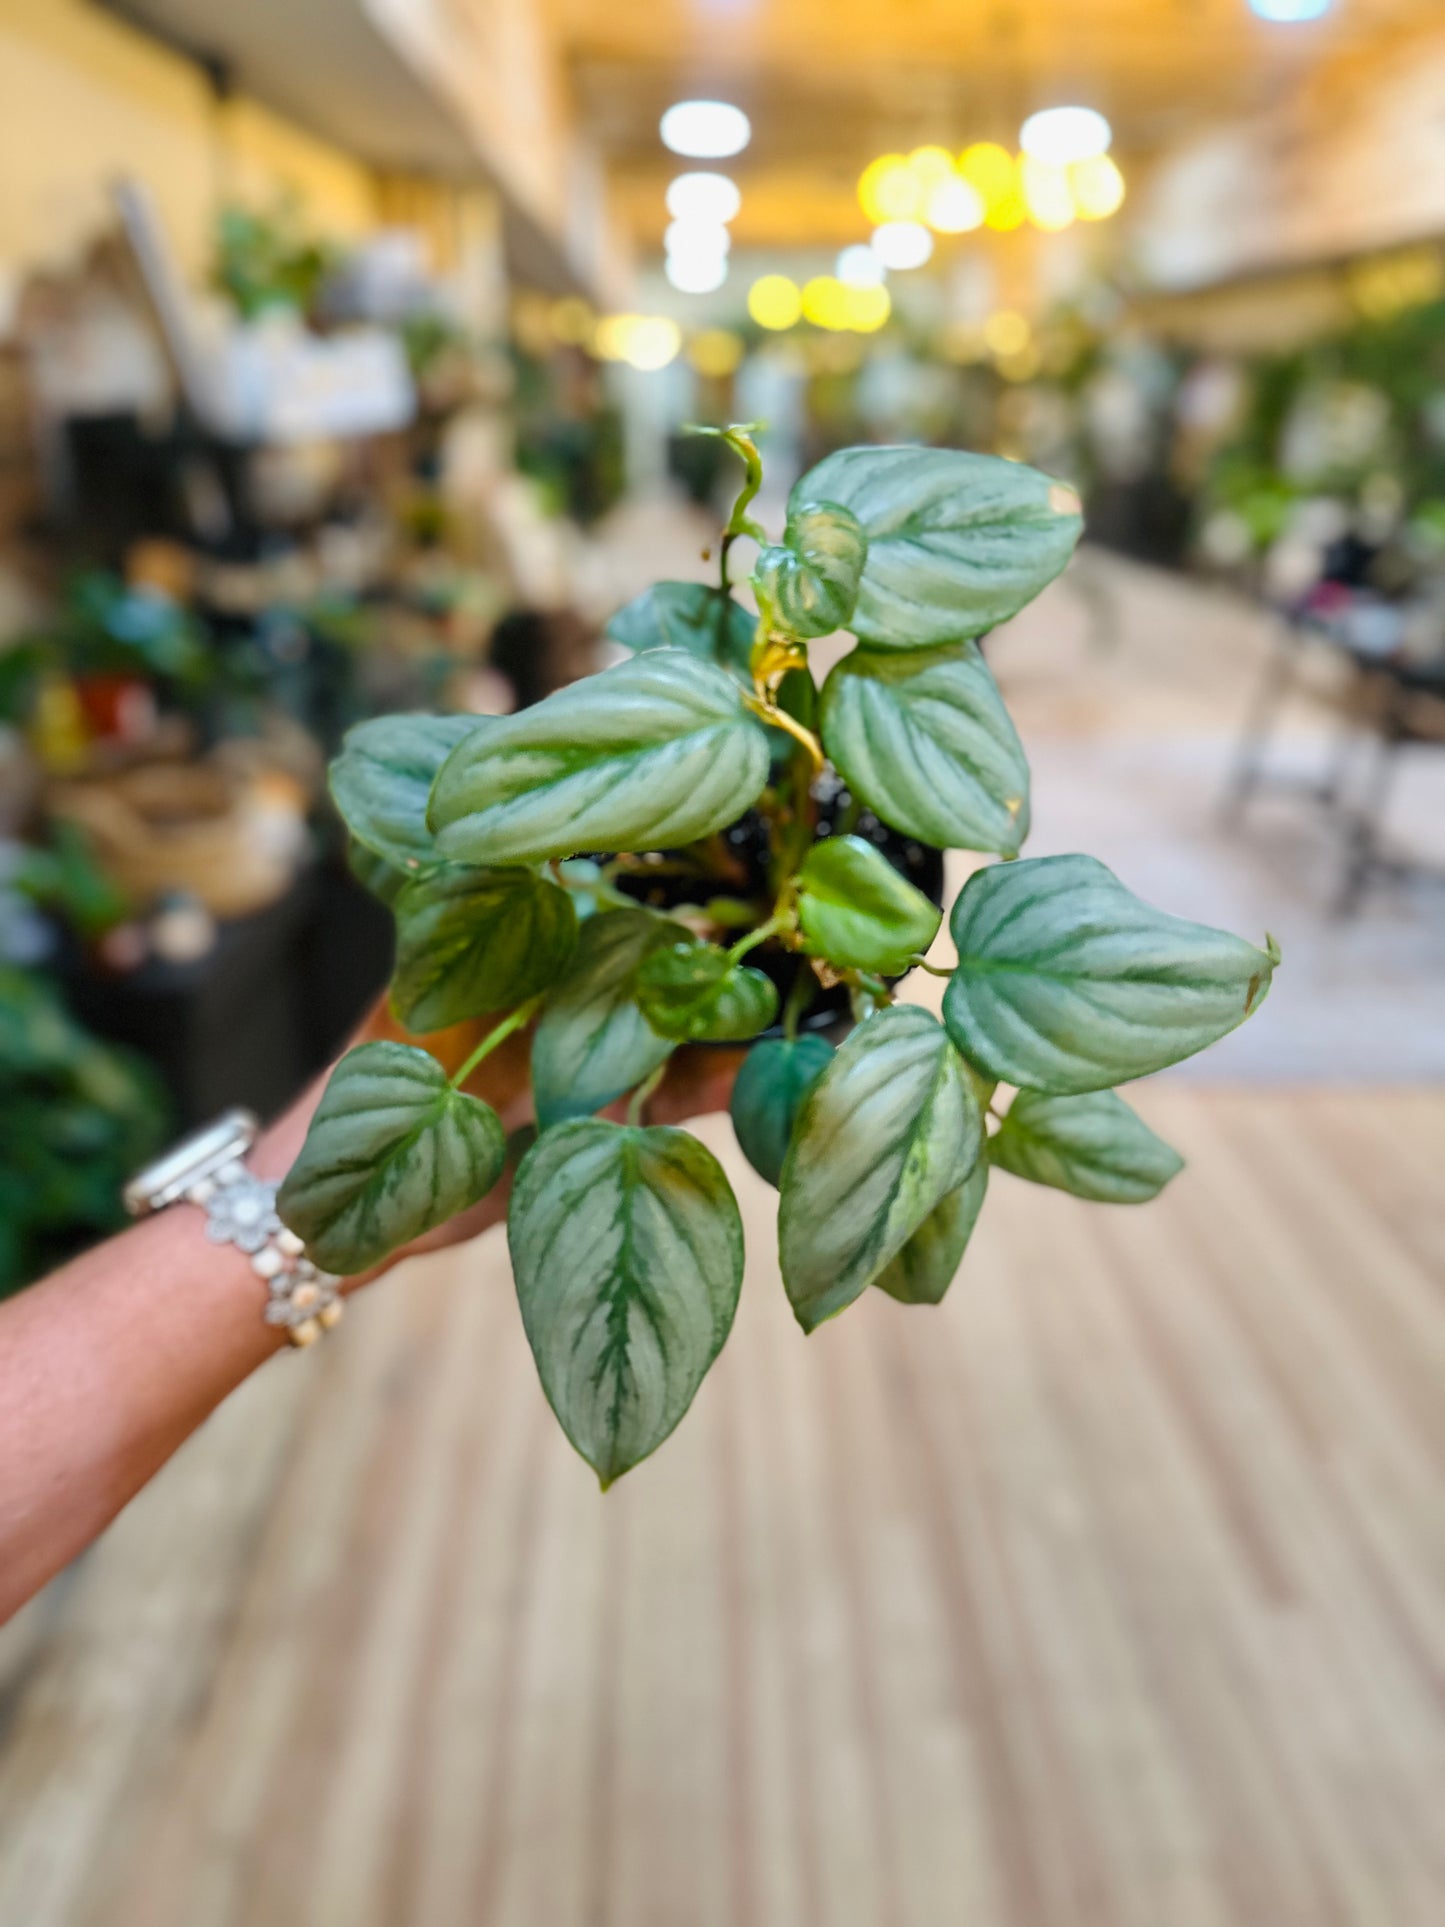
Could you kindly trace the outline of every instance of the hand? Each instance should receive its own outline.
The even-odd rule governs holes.
[[[726,1109],[747,1048],[683,1045],[669,1059],[663,1079],[645,1106],[647,1123],[680,1125],[689,1118]],[[504,1040],[469,1076],[464,1088],[493,1106],[509,1135],[534,1121],[530,1076],[531,1026]],[[350,1047],[376,1040],[394,1040],[426,1048],[450,1074],[462,1064],[485,1031],[497,1023],[504,1012],[419,1038],[397,1023],[384,996],[372,1009],[350,1041]],[[345,1290],[354,1290],[407,1258],[469,1240],[505,1219],[514,1166],[510,1163],[495,1188],[475,1206],[398,1251],[377,1267],[346,1281]],[[296,1158],[327,1079],[323,1075],[265,1135],[256,1148],[256,1166],[263,1176],[281,1178]],[[625,1097],[601,1114],[621,1120],[627,1106]]]

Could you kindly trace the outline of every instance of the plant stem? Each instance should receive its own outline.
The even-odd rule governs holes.
[[[789,909],[776,911],[773,916],[737,941],[726,953],[729,964],[735,964],[751,950],[782,930],[792,927],[794,920],[793,911]]]
[[[954,975],[954,971],[948,967],[936,966],[929,962],[922,954],[915,954],[908,959],[911,967],[920,968],[929,974],[939,978],[950,979]]]
[[[452,1089],[460,1089],[480,1063],[511,1034],[525,1026],[531,1019],[544,1000],[546,992],[537,995],[520,1005],[489,1032],[451,1078],[450,1082]]]
[[[812,776],[822,773],[825,762],[824,752],[818,738],[769,698],[757,696],[745,699],[762,720],[786,732],[807,751],[812,765]]]
[[[817,979],[811,967],[805,959],[799,959],[800,965],[787,999],[782,1018],[784,1037],[789,1042],[795,1041],[800,1024],[815,998],[817,989]]]
[[[629,1127],[637,1127],[642,1121],[643,1109],[659,1085],[667,1068],[667,1060],[663,1061],[634,1090],[629,1101],[625,1120]]]
[[[761,430],[763,423],[732,425],[725,429],[699,425],[691,426],[685,431],[722,440],[743,460],[746,472],[744,484],[734,504],[728,521],[723,530],[719,549],[720,587],[722,594],[730,593],[729,556],[731,548],[738,537],[746,535],[763,544],[767,539],[766,531],[745,513],[760,490],[763,480],[761,457],[752,436]]]

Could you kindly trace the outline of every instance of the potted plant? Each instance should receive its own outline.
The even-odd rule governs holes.
[[[1112,1088],[1183,1059],[1237,1026],[1265,997],[1278,951],[1152,910],[1088,855],[1016,860],[1028,828],[1028,765],[975,638],[1020,610],[1066,565],[1082,527],[1075,493],[1025,466],[972,454],[913,447],[847,449],[826,459],[795,488],[777,544],[748,515],[762,472],[749,431],[728,429],[747,478],[721,538],[719,585],[659,582],[609,625],[632,656],[512,717],[384,717],[353,730],[332,770],[332,790],[374,886],[392,902],[399,935],[392,1007],[417,1034],[491,1011],[499,1018],[452,1078],[424,1048],[393,1041],[362,1044],[335,1069],[278,1206],[319,1266],[354,1273],[472,1204],[502,1177],[508,1147],[497,1113],[463,1089],[471,1069],[506,1036],[529,1024],[537,1135],[516,1169],[507,1224],[520,1309],[546,1393],[567,1435],[606,1485],[656,1448],[680,1420],[730,1330],[744,1267],[741,1217],[721,1167],[693,1136],[645,1122],[647,1097],[682,1042],[752,1040],[730,1107],[744,1154],[778,1190],[783,1285],[806,1332],[876,1285],[907,1303],[937,1303],[955,1275],[995,1168],[1103,1201],[1151,1198],[1181,1164]],[[899,870],[933,845],[999,856],[968,879],[952,908],[943,1018],[894,999],[895,980],[922,961],[941,923],[940,904]],[[756,621],[730,593],[729,556],[740,536],[756,539]],[[816,687],[809,642],[846,627],[858,643]],[[631,1093],[624,1122],[596,1115]],[[1001,1086],[1019,1093],[1002,1117],[994,1113]]]

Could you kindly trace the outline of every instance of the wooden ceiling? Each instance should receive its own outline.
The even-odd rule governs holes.
[[[861,220],[853,194],[860,169],[878,152],[936,141],[955,147],[980,137],[1013,141],[1022,118],[1039,106],[1081,99],[1110,115],[1120,155],[1141,158],[1214,122],[1259,111],[1319,66],[1357,61],[1403,34],[1442,29],[1445,0],[1339,0],[1323,21],[1293,27],[1261,23],[1243,0],[550,0],[581,118],[605,155],[623,213],[640,242],[655,243],[665,221],[661,190],[677,165],[655,133],[661,111],[677,97],[708,95],[732,99],[751,115],[755,134],[748,153],[728,165],[745,194],[735,233],[743,244],[781,245],[857,239]]]

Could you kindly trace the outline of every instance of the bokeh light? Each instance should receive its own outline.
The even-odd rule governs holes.
[[[983,224],[986,212],[985,202],[977,188],[955,171],[936,182],[929,188],[923,209],[923,217],[927,225],[940,234],[959,234],[975,230]]]
[[[1104,220],[1112,216],[1123,204],[1126,194],[1125,180],[1121,170],[1110,156],[1102,155],[1074,163],[1068,171],[1070,188],[1078,218],[1088,221]]]
[[[839,280],[852,287],[867,287],[881,285],[887,273],[884,264],[869,244],[855,244],[844,249],[838,254],[835,271]]]
[[[859,183],[859,202],[867,219],[875,224],[914,219],[921,208],[923,197],[921,184],[904,155],[894,153],[881,156],[866,167]]]
[[[713,100],[691,100],[673,104],[662,116],[659,129],[663,144],[674,152],[689,158],[708,159],[728,158],[742,151],[750,141],[751,129],[747,115],[731,103]]]
[[[636,369],[649,372],[662,369],[674,360],[681,349],[682,341],[680,329],[670,318],[629,313],[621,313],[602,317],[597,324],[595,344],[597,354],[603,359],[624,362]]]
[[[663,269],[669,282],[679,292],[695,295],[713,293],[725,284],[728,272],[726,254],[692,253],[673,253],[667,255]]]
[[[983,340],[990,352],[1000,357],[1012,357],[1021,354],[1030,344],[1032,331],[1029,322],[1023,315],[1011,310],[1000,310],[992,315],[983,326]]]
[[[664,247],[667,255],[692,260],[713,260],[725,257],[731,248],[731,237],[726,227],[717,222],[702,222],[678,219],[670,223],[664,235]]]
[[[745,348],[742,338],[731,330],[721,329],[705,329],[695,335],[688,346],[687,357],[692,366],[706,378],[725,378],[736,370],[742,360]]]
[[[1019,171],[1024,201],[1034,226],[1046,231],[1061,231],[1073,223],[1076,213],[1074,195],[1067,167],[1026,154],[1021,159]]]
[[[679,175],[670,184],[666,192],[666,205],[669,215],[679,221],[705,223],[724,223],[735,218],[741,207],[741,194],[735,183],[727,175],[706,171],[694,171]]]
[[[1034,114],[1024,123],[1020,136],[1020,145],[1025,154],[1039,161],[1064,166],[1105,153],[1112,143],[1112,130],[1106,118],[1094,109],[1082,106],[1060,106]]]
[[[780,274],[770,274],[757,279],[750,288],[747,303],[749,315],[757,325],[770,330],[783,331],[793,327],[802,318],[803,308],[801,291],[793,280]]]
[[[928,229],[917,221],[900,221],[885,222],[875,229],[871,244],[874,252],[888,269],[899,271],[911,270],[922,266],[932,257],[933,241]]]

